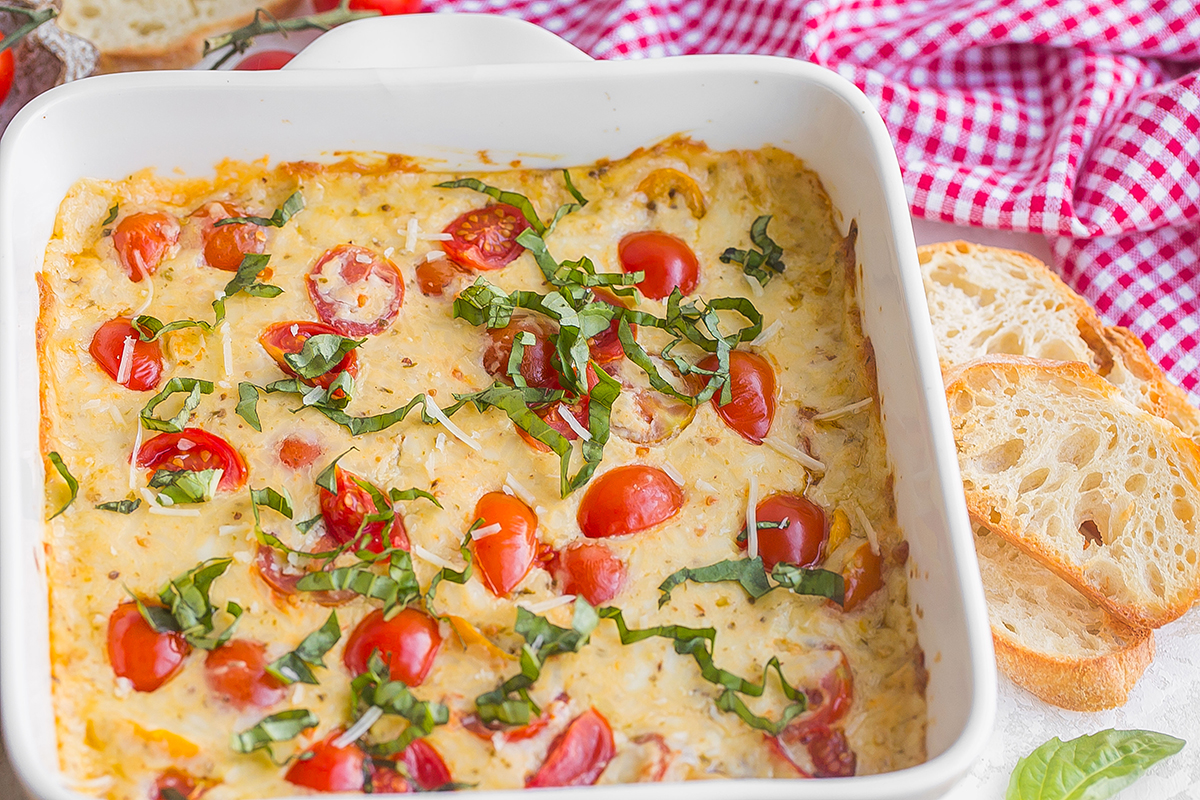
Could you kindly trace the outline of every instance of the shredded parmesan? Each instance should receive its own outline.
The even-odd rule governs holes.
[[[406,232],[405,249],[407,253],[414,253],[417,242],[417,238],[420,233],[419,222],[414,216],[408,220]]]
[[[321,400],[325,394],[325,389],[319,385],[313,387],[302,396],[302,406],[308,406],[313,405]]]
[[[118,408],[112,404],[108,404],[107,411],[117,425],[122,426],[126,424],[123,416]]]
[[[528,611],[535,614],[541,614],[552,609],[569,604],[575,600],[575,595],[564,595],[536,603],[522,606]]]
[[[451,234],[440,232],[434,233],[421,233],[418,235],[418,239],[424,241],[449,241],[454,238]]]
[[[191,517],[198,517],[202,514],[199,509],[170,508],[151,504],[148,510],[148,513],[166,516]]]
[[[135,426],[136,430],[129,470],[129,488],[132,490],[137,488],[137,472],[136,460],[142,444],[143,438],[143,429],[141,423],[140,416],[135,419]]]
[[[425,258],[426,262],[430,262],[441,259],[446,257],[445,252],[439,249],[433,249],[428,252]]]
[[[471,535],[474,540],[479,540],[496,534],[502,531],[502,526],[498,523],[494,523],[477,528],[471,531]]]
[[[535,496],[513,476],[511,472],[506,474],[505,483],[505,487],[511,490],[512,494],[522,501],[528,506],[532,507],[536,501]]]
[[[877,532],[876,531],[863,511],[856,503],[853,509],[858,520],[864,529],[873,552],[876,556],[880,555],[880,549]]]
[[[439,452],[444,451],[444,447],[446,439],[445,433],[439,432],[435,438],[435,447]]]
[[[662,467],[663,470],[673,482],[680,486],[685,485],[685,480],[683,476],[675,466],[668,461],[664,460]]]
[[[481,451],[481,445],[469,437],[445,415],[430,396],[426,393],[425,408],[427,412],[446,428],[446,430],[466,444],[473,450],[477,452]]]
[[[743,273],[744,278],[749,285],[752,295],[756,298],[761,298],[764,294],[764,290],[761,284],[751,275]]]
[[[745,516],[747,529],[747,554],[750,559],[756,558],[758,554],[758,543],[756,509],[759,491],[757,476],[751,475],[749,482],[748,498]]]
[[[116,378],[116,382],[120,385],[126,385],[130,378],[133,364],[132,359],[135,344],[137,340],[137,336],[126,336],[124,342],[118,372]]]
[[[776,320],[759,334],[755,339],[750,342],[750,346],[755,347],[764,345],[778,333],[782,328],[782,321]]]
[[[826,468],[824,463],[810,456],[795,446],[772,437],[767,437],[762,442],[775,451],[796,461],[806,468],[818,472],[825,472]]]
[[[218,527],[218,535],[227,536],[234,536],[246,529],[244,525],[222,525]]]
[[[454,567],[450,562],[419,545],[414,544],[413,549],[413,554],[428,562],[440,568],[450,569]]]
[[[344,748],[350,746],[367,733],[370,729],[383,715],[382,709],[377,706],[370,706],[357,721],[340,736],[331,743],[334,748]]]
[[[152,505],[156,504],[155,494],[149,489],[145,487],[143,487],[137,490],[143,498],[150,504]]]
[[[698,479],[694,482],[697,489],[708,492],[715,492],[718,490],[712,484],[702,479]]]
[[[560,404],[557,407],[557,413],[580,438],[585,441],[590,441],[592,437],[589,431],[580,424],[567,406]]]
[[[82,407],[83,410],[91,410],[99,408],[104,405],[104,401],[97,399],[93,399],[83,404]]]
[[[842,407],[818,414],[813,417],[813,421],[825,421],[832,420],[853,414],[868,407],[874,402],[873,398],[870,397],[847,405]]]
[[[384,257],[390,259],[394,252],[395,252],[395,248],[392,246],[387,247],[384,252]]]
[[[233,373],[232,358],[232,341],[228,322],[224,322],[221,327],[221,332],[223,352],[223,357],[224,373],[226,377],[231,377]]]

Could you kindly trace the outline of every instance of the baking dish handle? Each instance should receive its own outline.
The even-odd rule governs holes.
[[[554,34],[524,20],[487,14],[416,14],[364,19],[340,26],[321,35],[296,56],[284,69],[337,69],[442,67],[587,61],[590,57]]]

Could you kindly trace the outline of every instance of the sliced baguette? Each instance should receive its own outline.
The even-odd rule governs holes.
[[[1106,327],[1086,301],[1064,284],[1045,264],[1025,253],[956,241],[920,247],[918,252],[933,325],[943,369],[992,354],[1007,354],[1085,363],[1119,390],[1129,402],[1170,421],[1200,445],[1200,412],[1189,404],[1186,394],[1167,379],[1150,358],[1141,340],[1125,328]]]
[[[1154,639],[1151,630],[1130,628],[1002,537],[976,525],[975,544],[981,570],[998,666],[1012,681],[1050,704],[1077,711],[1096,711],[1124,705],[1132,688],[1150,663],[1154,653]]]
[[[1125,402],[1116,388],[1081,363],[994,356],[959,366],[947,374],[947,396],[969,512],[973,519],[1022,549],[1132,627],[1158,627],[1182,615],[1200,595],[1200,556],[1197,537],[1200,512],[1200,449],[1172,425]]]

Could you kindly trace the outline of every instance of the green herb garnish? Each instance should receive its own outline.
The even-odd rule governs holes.
[[[661,593],[659,608],[669,602],[672,590],[687,581],[699,583],[738,582],[752,599],[757,599],[778,588],[788,589],[797,594],[824,597],[840,604],[844,603],[844,577],[838,573],[827,570],[804,568],[789,564],[776,563],[768,575],[760,556],[753,559],[733,559],[698,568],[683,568],[673,573],[658,587]],[[768,580],[768,576],[775,581],[774,585]]]
[[[186,319],[165,323],[150,315],[140,315],[133,320],[134,327],[138,330],[140,339],[147,342],[156,340],[166,333],[187,328],[196,327],[207,333],[219,327],[226,317],[225,301],[237,294],[244,293],[251,296],[273,298],[284,292],[280,287],[268,284],[256,283],[257,276],[265,269],[270,259],[270,254],[245,254],[234,277],[225,287],[221,295],[212,302],[215,320],[211,323],[201,320]]]
[[[167,506],[208,502],[214,496],[223,474],[222,469],[209,469],[200,471],[157,469],[149,482],[149,488],[159,490],[155,498],[160,505]]]
[[[357,676],[351,683],[354,708],[365,710],[372,707],[378,708],[386,715],[400,716],[410,723],[400,735],[389,741],[366,745],[364,749],[372,756],[385,757],[401,752],[414,740],[430,734],[437,726],[447,724],[449,720],[449,709],[441,703],[418,700],[403,681],[391,681],[388,667],[377,653],[373,653],[368,662],[368,671]]]
[[[297,213],[306,206],[300,192],[296,191],[286,199],[282,206],[276,209],[270,218],[254,216],[238,217],[230,217],[214,222],[212,226],[217,227],[233,224],[253,224],[264,227],[272,227],[281,228]]]
[[[726,249],[719,258],[722,263],[736,263],[742,266],[743,272],[757,281],[761,286],[765,286],[775,275],[782,274],[785,268],[782,258],[783,249],[767,235],[767,227],[772,217],[768,214],[755,219],[750,230],[751,241],[759,250],[741,250],[731,247]]]
[[[389,548],[378,554],[365,550],[359,550],[356,554],[359,560],[355,564],[326,571],[310,572],[299,580],[295,587],[300,591],[308,592],[323,591],[350,591],[367,598],[381,600],[385,616],[392,616],[421,597],[421,593],[409,553],[398,548]],[[386,575],[375,572],[372,568],[385,561],[388,569]]]
[[[335,610],[330,615],[322,626],[306,636],[294,650],[277,659],[266,667],[266,672],[286,685],[298,682],[314,685],[319,683],[312,671],[313,667],[326,668],[323,657],[340,639],[341,633]]]
[[[218,558],[205,561],[167,583],[157,595],[161,605],[147,605],[139,598],[135,601],[145,621],[158,633],[173,632],[181,634],[192,646],[206,650],[213,650],[225,643],[231,637],[242,614],[241,606],[231,601],[226,604],[226,611],[233,619],[229,626],[217,636],[213,637],[215,608],[208,597],[212,583],[223,574],[232,562],[232,558]]]
[[[285,362],[301,378],[311,380],[324,375],[341,363],[347,354],[364,343],[366,339],[354,339],[334,334],[318,334],[308,338],[299,353],[288,353],[284,355]]]
[[[130,514],[141,506],[142,499],[124,499],[119,501],[114,501],[102,503],[95,506],[96,509],[108,511],[126,515]]]
[[[304,731],[316,727],[319,723],[318,717],[312,712],[306,709],[291,709],[264,717],[253,727],[245,731],[233,734],[230,741],[231,748],[238,753],[247,754],[266,748],[270,753],[270,745],[277,742],[288,741],[297,737]],[[276,760],[272,752],[272,761]]]
[[[424,600],[425,607],[430,613],[435,615],[434,606],[437,588],[441,582],[446,581],[460,585],[464,585],[470,578],[473,572],[473,557],[470,549],[471,533],[482,524],[482,520],[477,519],[470,527],[460,544],[459,551],[465,563],[463,571],[456,571],[448,567],[443,567],[433,576],[425,593]]]
[[[114,204],[109,210],[107,216],[101,223],[102,226],[107,226],[112,224],[117,219],[119,212],[119,204]]]
[[[66,504],[48,518],[51,520],[63,513],[74,502],[78,495],[79,485],[78,480],[74,478],[57,452],[52,451],[47,454],[47,456],[61,477],[66,482],[70,492],[70,496]]]
[[[292,520],[293,514],[293,508],[291,499],[286,490],[282,493],[270,487],[259,490],[250,488],[251,501],[254,507],[263,506],[268,507],[287,518]]]
[[[1005,800],[1105,800],[1135,781],[1152,765],[1179,752],[1186,745],[1183,740],[1161,733],[1139,730],[1123,731],[1110,729],[1063,742],[1055,736],[1018,762],[1011,776]]]
[[[214,390],[214,383],[205,380],[183,377],[171,378],[161,392],[152,397],[140,413],[141,424],[148,429],[162,432],[181,433],[186,426],[193,412],[199,404],[202,395],[211,394]],[[154,413],[157,407],[169,397],[177,393],[184,393],[188,394],[179,413],[173,418],[166,420],[155,418]]]

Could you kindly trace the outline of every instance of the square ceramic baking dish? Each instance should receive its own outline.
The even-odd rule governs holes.
[[[517,159],[530,168],[582,165],[620,156],[680,132],[720,150],[774,145],[800,156],[820,175],[846,226],[857,220],[861,310],[876,353],[883,418],[895,480],[898,519],[910,543],[910,598],[929,673],[927,763],[897,773],[822,781],[758,780],[689,783],[690,799],[741,797],[897,800],[938,796],[965,774],[990,735],[995,709],[996,682],[988,624],[900,172],[884,124],[860,92],[835,74],[805,63],[762,56],[704,56],[633,62],[596,62],[542,29],[501,17],[430,15],[369,20],[340,28],[316,41],[283,72],[170,72],[101,76],[57,88],[29,104],[9,128],[0,147],[0,433],[0,671],[4,732],[17,771],[36,796],[49,800],[83,797],[65,787],[57,763],[49,668],[47,591],[42,557],[43,471],[38,438],[37,289],[35,281],[60,201],[74,181],[85,176],[117,180],[142,167],[205,176],[221,158],[318,159],[338,151],[396,152],[439,161],[449,170],[482,170]],[[606,798],[662,797],[662,786],[596,787],[579,796]]]

